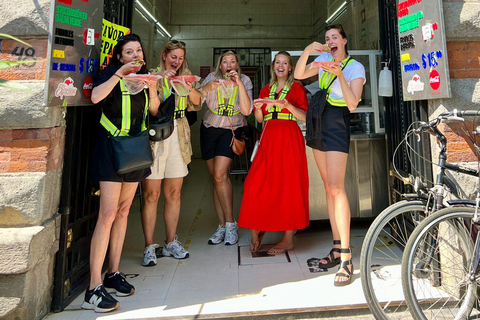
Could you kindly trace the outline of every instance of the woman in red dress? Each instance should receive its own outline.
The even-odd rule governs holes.
[[[265,121],[259,148],[244,184],[244,194],[240,211],[238,226],[251,230],[251,237],[250,250],[254,252],[259,250],[265,231],[285,231],[282,240],[269,250],[268,254],[275,255],[294,249],[293,235],[295,230],[304,228],[309,225],[308,176],[306,155],[304,138],[296,120],[305,121],[308,102],[303,86],[299,83],[294,81],[293,73],[294,69],[293,62],[289,53],[282,51],[276,55],[271,67],[271,82],[261,90],[259,98],[271,99],[276,100],[275,104],[254,101],[256,120],[261,123]]]

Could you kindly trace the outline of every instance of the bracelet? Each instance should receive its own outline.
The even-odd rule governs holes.
[[[123,78],[118,75],[119,74],[114,73],[114,75],[118,77],[120,79],[121,79]]]

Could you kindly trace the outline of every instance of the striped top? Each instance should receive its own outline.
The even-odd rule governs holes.
[[[212,126],[218,128],[230,128],[230,124],[228,120],[227,116],[220,116],[210,111],[211,110],[217,110],[219,105],[218,99],[217,90],[214,90],[207,93],[204,98],[203,102],[206,102],[207,106],[208,107],[203,119],[203,123],[207,128]],[[230,120],[234,129],[248,125],[245,116],[241,113],[237,114],[237,115],[230,117]],[[253,85],[249,77],[241,73],[241,79],[244,85],[248,95],[251,101],[251,105],[250,110],[254,109],[253,108],[253,102],[252,95]],[[216,79],[214,73],[210,73],[203,82],[203,86],[204,85],[211,81]],[[240,111],[240,100],[238,92],[234,104],[234,110]]]

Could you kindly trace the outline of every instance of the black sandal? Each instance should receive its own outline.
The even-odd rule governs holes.
[[[339,268],[337,273],[335,275],[335,279],[337,279],[337,277],[344,277],[349,279],[345,281],[340,281],[334,280],[334,286],[340,287],[343,286],[349,285],[352,281],[352,274],[354,270],[352,259],[350,259],[346,261],[342,261]],[[349,253],[351,254],[352,252],[350,248],[341,248],[340,251],[342,253]],[[346,273],[342,271],[343,272],[339,271],[342,269],[346,271]],[[347,267],[351,264],[351,270]]]
[[[330,268],[331,268],[341,263],[341,257],[335,258],[334,253],[341,253],[341,249],[339,248],[332,248],[327,256],[323,258],[311,258],[307,260],[307,264],[309,267]],[[333,240],[333,244],[336,245],[340,245],[342,241],[338,240]],[[326,263],[320,263],[321,260],[325,260],[329,262]]]

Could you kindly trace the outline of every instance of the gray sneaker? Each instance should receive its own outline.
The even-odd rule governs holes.
[[[225,228],[226,229],[224,245],[233,245],[237,243],[238,242],[238,238],[237,229],[238,231],[237,223],[235,222],[231,223],[227,222]]]
[[[226,229],[223,227],[222,227],[219,225],[217,229],[213,235],[208,239],[208,244],[213,245],[219,244],[223,241],[225,237]]]
[[[189,252],[185,250],[181,243],[180,241],[179,243],[177,236],[175,236],[174,240],[169,243],[164,242],[164,245],[162,251],[162,255],[165,256],[172,256],[176,259],[185,259],[189,257]]]
[[[159,246],[158,244],[151,244],[145,248],[144,253],[143,261],[142,265],[147,267],[150,266],[154,266],[157,264],[156,249],[160,247]]]

